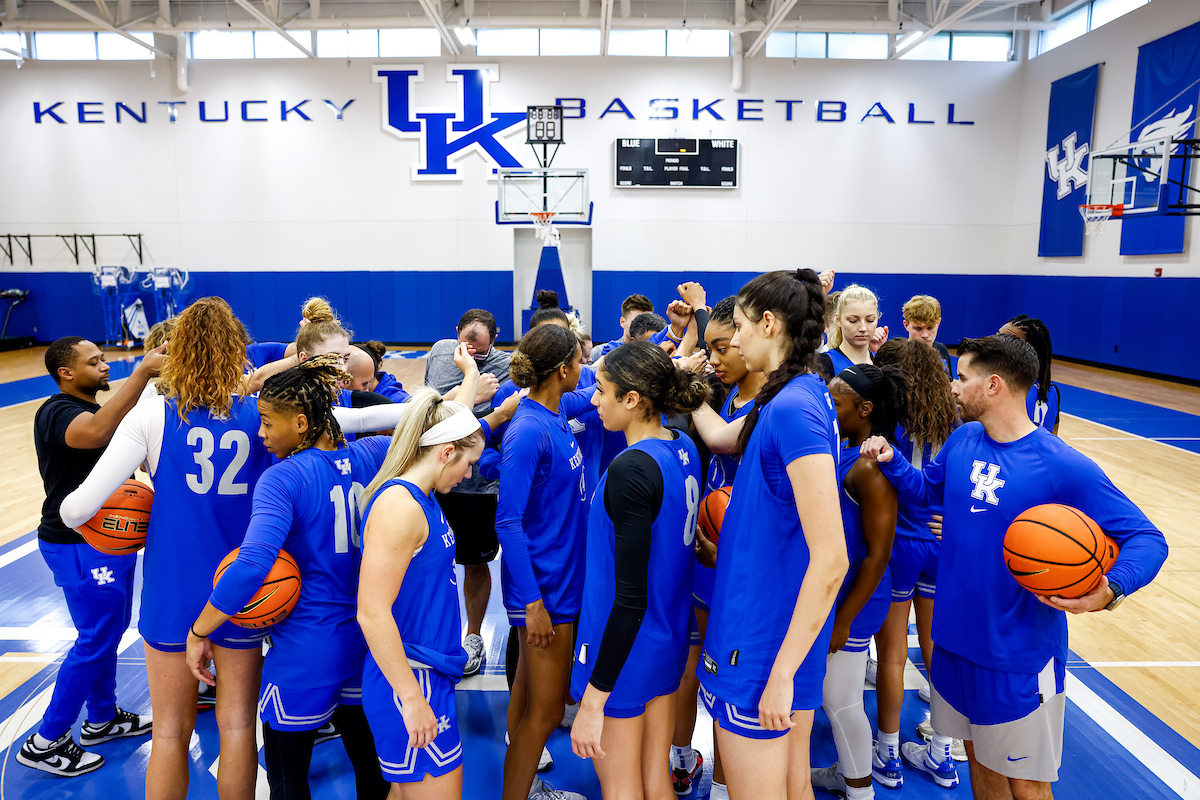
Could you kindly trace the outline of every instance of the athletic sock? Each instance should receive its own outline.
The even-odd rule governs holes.
[[[936,763],[941,763],[951,757],[952,738],[940,736],[935,730],[929,749],[930,758]]]
[[[899,732],[886,733],[880,730],[877,734],[878,741],[877,750],[881,760],[885,761],[899,757]]]
[[[48,750],[55,742],[44,737],[39,733],[35,733],[33,739],[34,746],[41,750]]]
[[[728,789],[726,785],[714,781],[711,785],[709,800],[730,800]]]
[[[846,791],[846,800],[873,800],[875,794],[873,785],[869,785],[865,787],[859,787],[847,786]]]
[[[695,768],[696,760],[696,755],[695,750],[689,745],[682,747],[672,746],[671,759],[673,769],[683,768],[689,773]]]

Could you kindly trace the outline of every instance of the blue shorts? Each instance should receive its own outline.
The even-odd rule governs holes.
[[[897,535],[894,539],[892,553],[889,563],[892,585],[892,602],[906,602],[912,599],[915,594],[927,599],[935,599],[935,591],[940,541]]]
[[[700,692],[703,702],[711,717],[725,730],[747,738],[763,740],[777,739],[787,735],[789,730],[769,730],[758,724],[759,714],[757,709],[743,709],[722,701],[701,685]],[[796,704],[793,700],[793,712],[801,709],[795,708]]]
[[[226,649],[239,650],[261,648],[263,642],[270,633],[270,629],[253,629],[240,627],[228,620],[217,628],[208,638],[211,643]],[[180,642],[161,642],[153,641],[146,639],[145,643],[156,651],[168,653],[177,653],[186,651],[186,641]]]
[[[1053,667],[1053,687],[1039,684],[1039,673],[1017,673],[987,669],[935,645],[931,667],[931,683],[944,701],[973,725],[994,725],[1016,721],[1029,716],[1055,695],[1064,693],[1065,663],[1055,659]]]
[[[846,644],[842,649],[849,652],[863,652],[868,650],[870,640],[880,629],[890,610],[892,599],[892,587],[889,571],[886,570],[875,592],[852,622]],[[839,595],[838,604],[843,599]]]
[[[409,735],[402,716],[402,704],[383,674],[371,661],[364,671],[363,704],[373,736],[382,772],[385,778],[392,783],[420,783],[426,775],[437,777],[450,773],[462,765],[462,748],[457,722],[454,681],[445,675],[432,669],[414,669],[414,674],[425,698],[438,721],[437,737],[424,748],[417,749],[408,747]]]
[[[329,722],[339,705],[362,705],[362,675],[358,673],[342,683],[319,687],[283,687],[264,680],[260,695],[259,710],[261,720],[277,731],[305,731],[319,729]]]
[[[692,596],[694,606],[706,611],[710,610],[715,583],[715,569],[697,564],[694,574]]]
[[[506,612],[511,626],[522,628],[526,627],[526,609],[522,607],[521,609],[517,610],[506,608]],[[552,624],[556,625],[575,622],[578,612],[570,615],[565,615],[553,612],[547,609],[550,614]]]

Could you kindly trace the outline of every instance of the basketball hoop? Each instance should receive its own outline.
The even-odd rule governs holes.
[[[1113,217],[1122,217],[1124,206],[1120,204],[1111,205],[1105,204],[1079,205],[1080,213],[1085,223],[1085,231],[1087,235],[1103,235],[1105,228],[1105,224]]]
[[[550,235],[552,228],[552,222],[556,212],[550,211],[537,211],[529,213],[535,227],[535,233],[539,240],[546,241]]]

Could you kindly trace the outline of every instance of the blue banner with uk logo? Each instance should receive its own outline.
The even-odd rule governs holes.
[[[1085,203],[1088,166],[1100,65],[1097,64],[1052,83],[1050,96],[1038,257],[1077,257],[1083,255],[1084,223],[1078,207]]]
[[[1135,81],[1130,142],[1143,142],[1164,136],[1176,141],[1192,137],[1195,122],[1200,80],[1200,22],[1140,47]],[[1186,216],[1159,213],[1125,217],[1122,224],[1120,250],[1121,255],[1149,255],[1182,253],[1184,249]],[[1153,173],[1137,172],[1133,191],[1139,197],[1157,197],[1160,206],[1178,201],[1178,184],[1184,181],[1186,159],[1172,158],[1168,167],[1168,184],[1165,188]],[[1172,156],[1179,156],[1182,147],[1171,145]]]

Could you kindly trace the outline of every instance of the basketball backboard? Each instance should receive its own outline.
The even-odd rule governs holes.
[[[1087,204],[1122,205],[1124,216],[1155,213],[1167,205],[1169,183],[1162,178],[1167,175],[1173,152],[1177,149],[1168,136],[1122,145],[1090,154],[1087,189]]]
[[[532,214],[538,212],[553,212],[555,225],[571,224],[586,225],[591,223],[592,206],[588,194],[588,171],[584,169],[537,168],[501,168],[498,173],[498,199],[496,213],[498,224],[529,224],[533,222]]]

